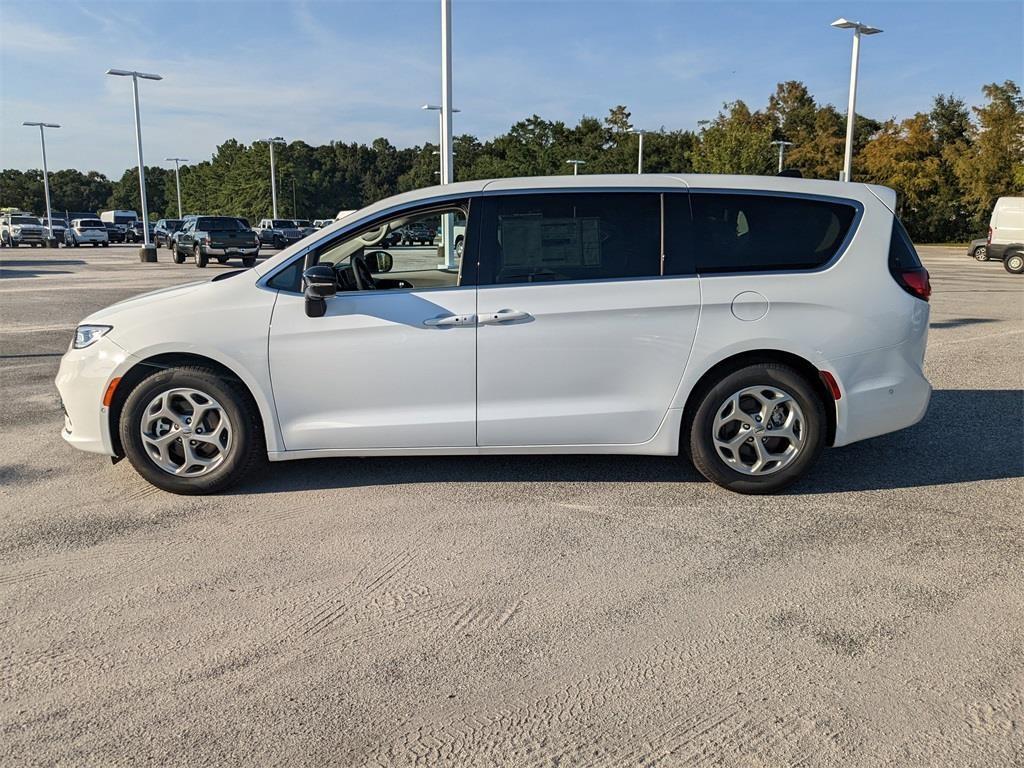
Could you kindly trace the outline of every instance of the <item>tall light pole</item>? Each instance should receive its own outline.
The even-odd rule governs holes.
[[[884,31],[858,22],[850,21],[844,18],[839,18],[830,25],[835,28],[854,30],[852,50],[850,81],[844,166],[842,180],[849,182],[852,178],[852,159],[857,81],[859,58],[859,47],[861,35],[874,35]]]
[[[174,157],[172,158],[165,158],[165,161],[170,162],[174,162],[175,166],[175,174],[177,198],[178,219],[182,219],[182,209],[179,167],[179,163],[183,162],[187,162],[187,158],[180,158]]]
[[[269,144],[270,157],[271,187],[272,197],[272,217],[277,220],[278,217],[276,182],[276,177],[274,147],[277,144],[286,144],[285,140],[281,137],[272,137],[270,138],[258,140]]]
[[[156,248],[150,243],[148,224],[148,213],[145,182],[145,176],[141,132],[138,87],[138,78],[158,81],[164,79],[160,75],[116,69],[108,69],[106,75],[132,77],[137,145],[140,192],[143,220],[143,228],[144,246],[139,250],[140,261],[147,262],[157,262]]]
[[[640,129],[631,129],[630,132],[638,135],[639,144],[638,149],[637,174],[642,174],[643,170],[643,152],[645,131]]]
[[[46,207],[47,221],[47,244],[50,248],[56,246],[55,238],[53,237],[51,205],[48,182],[48,171],[46,155],[44,129],[47,128],[60,128],[60,124],[53,124],[41,122],[23,122],[23,126],[38,127],[40,135],[42,156],[44,191]]]
[[[784,156],[785,148],[792,145],[792,141],[776,140],[771,142],[772,145],[778,146],[779,157],[778,162],[778,172],[782,173],[784,165]]]
[[[586,161],[574,159],[566,160],[566,164],[573,165],[573,174],[574,176],[578,175],[578,166],[586,164]]]

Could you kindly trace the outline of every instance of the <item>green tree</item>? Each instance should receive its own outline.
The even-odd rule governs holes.
[[[956,165],[956,174],[959,179],[972,215],[971,229],[981,231],[986,227],[988,218],[996,199],[1001,196],[1019,196],[1024,194],[1024,100],[1019,87],[1010,80],[1001,84],[993,83],[981,88],[988,104],[973,109],[978,122],[975,137],[968,151],[964,152]]]
[[[743,101],[737,101],[726,105],[713,121],[700,132],[696,146],[691,154],[694,170],[701,173],[768,174],[774,171],[775,151],[771,144],[774,126],[771,118],[765,113],[751,111]]]

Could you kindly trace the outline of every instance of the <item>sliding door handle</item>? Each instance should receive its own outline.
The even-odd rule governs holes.
[[[504,309],[496,312],[481,314],[478,321],[480,325],[487,324],[497,324],[507,322],[533,319],[529,313],[521,311],[508,309]]]

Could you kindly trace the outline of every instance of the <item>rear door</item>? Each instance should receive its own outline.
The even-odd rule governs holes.
[[[695,274],[665,276],[662,243],[662,195],[657,192],[567,192],[489,196],[480,224],[481,284],[478,295],[477,441],[480,446],[621,445],[650,441],[662,424],[690,353],[700,309],[700,287]]]

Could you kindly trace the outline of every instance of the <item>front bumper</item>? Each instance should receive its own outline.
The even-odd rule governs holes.
[[[11,233],[11,239],[12,243],[20,244],[25,243],[40,243],[44,241],[45,237],[45,233],[39,232],[21,232],[19,233]]]
[[[64,414],[64,425],[62,436],[66,442],[81,450],[111,456],[115,455],[109,422],[109,408],[103,406],[103,399],[109,385],[117,370],[124,370],[124,365],[130,356],[118,345],[105,336],[91,346],[80,350],[70,348],[63,356],[55,382],[59,393]]]

